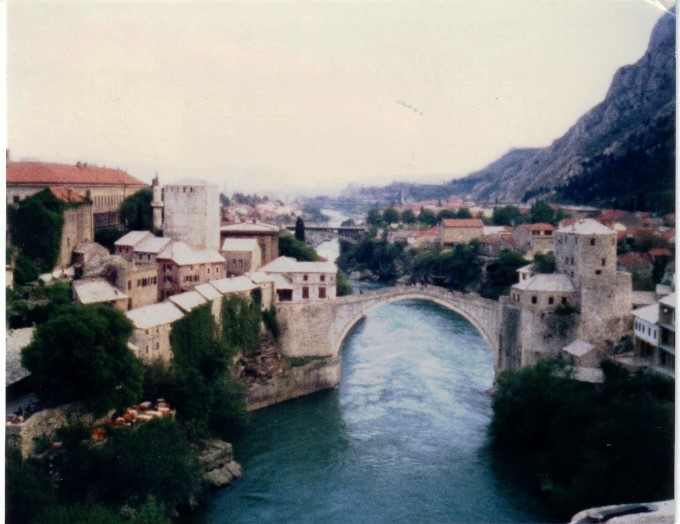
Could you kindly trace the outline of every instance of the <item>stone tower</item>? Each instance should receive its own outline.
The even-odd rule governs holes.
[[[162,190],[159,184],[158,174],[157,173],[152,182],[152,188],[153,196],[151,205],[153,210],[153,226],[155,230],[162,230],[163,226],[163,208],[164,206],[162,198]]]
[[[578,221],[571,225],[558,229],[555,234],[555,241],[554,252],[556,272],[568,275],[572,280],[577,289],[581,289],[584,278],[592,276],[610,276],[616,274],[616,232],[592,219],[585,219]]]
[[[205,181],[186,179],[164,187],[164,212],[163,235],[178,241],[182,241],[196,249],[211,249],[219,251],[220,231],[220,221],[219,192],[217,186],[208,184]]]

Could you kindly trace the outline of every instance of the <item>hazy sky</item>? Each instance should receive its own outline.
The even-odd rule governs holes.
[[[463,175],[487,165],[512,147],[545,146],[564,133],[583,113],[603,99],[616,69],[639,59],[645,51],[652,28],[671,0],[466,0],[443,2],[294,2],[256,3],[143,1],[89,2],[9,0],[7,8],[8,147],[14,160],[28,157],[57,162],[81,161],[123,169],[147,182],[158,172],[162,183],[185,177],[208,179],[231,191],[263,192],[288,188],[314,193],[330,193],[350,183],[386,183],[392,180],[436,181]]]

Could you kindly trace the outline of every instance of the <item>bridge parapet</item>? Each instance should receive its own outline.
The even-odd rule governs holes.
[[[290,356],[336,356],[345,338],[351,329],[369,310],[391,302],[412,299],[427,300],[438,304],[459,314],[471,322],[483,337],[491,349],[497,367],[498,359],[500,332],[500,307],[498,302],[483,298],[476,294],[451,291],[434,286],[396,286],[362,294],[343,297],[330,301],[307,303],[278,304],[277,308],[282,324],[281,346],[283,354]]]

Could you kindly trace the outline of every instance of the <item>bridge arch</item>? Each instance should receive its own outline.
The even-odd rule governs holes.
[[[335,307],[335,320],[333,328],[332,353],[338,355],[344,341],[351,330],[368,312],[387,304],[407,300],[422,300],[435,303],[461,316],[473,325],[480,334],[488,346],[494,358],[494,362],[498,363],[499,339],[498,302],[482,298],[477,295],[454,292],[450,292],[442,288],[428,287],[424,288],[416,287],[395,287],[358,296],[354,295],[337,299]]]

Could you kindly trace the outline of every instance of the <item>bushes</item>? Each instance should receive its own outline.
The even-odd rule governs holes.
[[[284,233],[279,236],[279,255],[291,257],[299,261],[318,261],[320,258],[315,249],[300,241],[290,234]]]
[[[551,488],[549,498],[566,516],[585,507],[673,498],[673,469],[674,417],[673,382],[657,376],[633,376],[611,364],[604,364],[605,384],[601,391],[591,385],[569,380],[569,368],[557,360],[543,360],[533,366],[514,371],[505,371],[499,376],[493,400],[493,417],[490,431],[495,449],[506,453],[519,454],[544,485]]]

